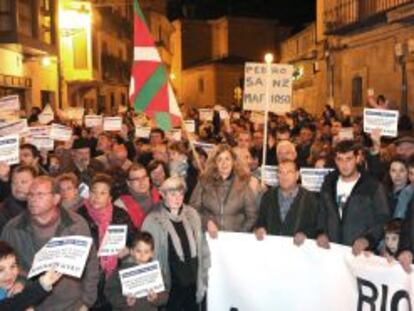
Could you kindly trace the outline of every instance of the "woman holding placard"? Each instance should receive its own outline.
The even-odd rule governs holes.
[[[251,232],[253,226],[257,217],[257,208],[255,200],[255,195],[250,186],[250,175],[245,166],[230,146],[223,144],[218,146],[209,157],[205,170],[192,194],[190,205],[195,207],[199,212],[201,216],[203,225],[207,230],[212,238],[216,237],[219,230],[225,231],[242,232]]]
[[[184,180],[180,177],[170,177],[160,186],[160,192],[163,198],[163,202],[146,217],[142,229],[151,233],[155,242],[155,251],[156,259],[159,260],[162,271],[165,278],[165,285],[169,292],[169,298],[166,309],[169,311],[189,311],[198,310],[198,306],[204,298],[207,288],[208,271],[210,264],[210,257],[207,242],[201,224],[200,218],[196,210],[189,206],[183,204],[186,187]]]
[[[111,187],[112,181],[111,177],[105,174],[97,174],[93,179],[90,186],[91,190],[89,199],[85,201],[84,206],[80,207],[77,212],[85,218],[90,228],[92,237],[97,249],[101,248],[106,234],[110,225],[127,225],[127,243],[134,233],[134,227],[127,212],[122,209],[112,205]],[[113,255],[103,256],[100,257],[100,273],[98,287],[98,297],[95,304],[91,310],[110,310],[112,309],[104,294],[105,281],[114,271],[117,267],[118,263],[118,257],[123,257],[128,254],[128,250],[125,244],[124,248]]]

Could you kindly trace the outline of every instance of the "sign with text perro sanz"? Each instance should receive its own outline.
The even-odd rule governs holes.
[[[268,73],[268,65],[263,63],[245,63],[245,77],[243,103],[244,110],[255,111],[265,111],[266,107],[266,100],[269,100],[269,111],[279,114],[283,114],[291,110],[292,96],[292,88],[293,66],[284,64],[274,64],[270,65],[270,73]]]

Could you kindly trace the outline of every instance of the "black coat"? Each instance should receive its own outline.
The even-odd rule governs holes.
[[[23,291],[19,293],[12,297],[9,297],[5,299],[0,301],[0,310],[5,311],[10,311],[25,310],[30,307],[38,304],[46,297],[51,293],[43,289],[38,280],[34,282],[27,285],[27,283]]]
[[[135,228],[127,212],[124,210],[113,205],[113,212],[111,224],[114,225],[127,225],[128,229],[127,236],[127,245],[129,245],[135,231]],[[105,297],[104,292],[105,286],[105,282],[106,278],[103,270],[99,267],[98,297],[93,308],[102,311],[107,310],[111,310],[109,303]],[[100,246],[99,239],[99,229],[97,224],[96,224],[88,213],[86,207],[82,205],[77,211],[86,221],[88,224],[91,232],[91,236],[96,247],[98,250]]]
[[[383,187],[381,183],[368,174],[362,173],[346,202],[343,211],[342,220],[339,215],[339,209],[336,200],[336,188],[339,175],[336,170],[326,177],[321,189],[318,222],[318,228],[320,232],[328,235],[330,241],[345,245],[352,245],[355,240],[359,238],[365,238],[369,241],[371,249],[374,249],[383,236],[383,227],[390,217],[390,213],[386,195]]]
[[[7,223],[9,221],[13,218],[19,215],[19,214],[27,209],[27,202],[18,200],[14,197],[11,194],[8,198],[7,197],[1,205],[0,203],[0,234]]]
[[[269,189],[263,196],[261,200],[259,215],[256,224],[256,228],[262,227],[266,229],[267,233],[272,235],[293,236],[299,232],[305,233],[307,237],[314,238],[316,233],[317,227],[318,205],[314,194],[300,186],[298,193],[289,210],[283,223],[280,214],[280,209],[278,199],[278,187],[274,187]]]
[[[413,197],[408,205],[406,213],[406,215],[403,221],[400,235],[399,246],[399,250],[401,251],[405,250],[409,250],[414,253],[414,197]]]

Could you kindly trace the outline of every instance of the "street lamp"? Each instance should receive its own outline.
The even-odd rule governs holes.
[[[274,58],[273,54],[271,53],[266,53],[264,59],[264,60],[266,64],[266,82],[265,105],[264,125],[263,146],[262,158],[261,177],[261,181],[263,186],[264,186],[265,178],[264,180],[265,174],[266,159],[267,151],[267,147],[268,127],[268,123],[269,105],[270,97],[271,75],[271,69]]]

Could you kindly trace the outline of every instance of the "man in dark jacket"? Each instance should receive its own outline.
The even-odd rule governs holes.
[[[360,173],[357,168],[358,158],[358,149],[354,141],[348,140],[339,142],[335,150],[335,161],[338,169],[326,177],[321,190],[318,222],[318,226],[320,233],[317,238],[318,245],[325,248],[329,248],[329,241],[346,245],[352,245],[354,255],[357,255],[367,249],[375,249],[377,243],[381,240],[383,233],[383,226],[389,219],[390,213],[385,192],[382,186],[378,181],[368,174]]]
[[[53,179],[47,176],[42,176],[34,179],[29,191],[28,198],[28,208],[18,216],[11,220],[5,227],[1,235],[0,239],[5,241],[13,247],[19,260],[20,265],[23,272],[27,273],[30,269],[35,255],[51,238],[77,235],[90,237],[90,231],[84,219],[79,215],[59,208],[58,204],[60,197],[54,184]],[[36,306],[36,310],[86,310],[94,304],[97,296],[98,270],[98,261],[96,252],[96,248],[92,246],[82,277],[80,279],[64,276],[54,288],[53,291],[40,305]]]
[[[7,222],[27,209],[27,196],[31,185],[33,181],[37,174],[36,170],[31,166],[19,166],[14,169],[12,174],[11,193],[4,201],[0,206],[0,234]]]
[[[292,161],[284,161],[279,164],[278,176],[279,180],[279,186],[270,189],[264,194],[260,204],[260,209],[255,231],[256,237],[260,240],[268,233],[273,235],[294,236],[295,243],[301,245],[306,237],[314,238],[317,230],[317,224],[318,206],[315,196],[309,191],[298,185],[299,176],[300,176],[296,163]]]

